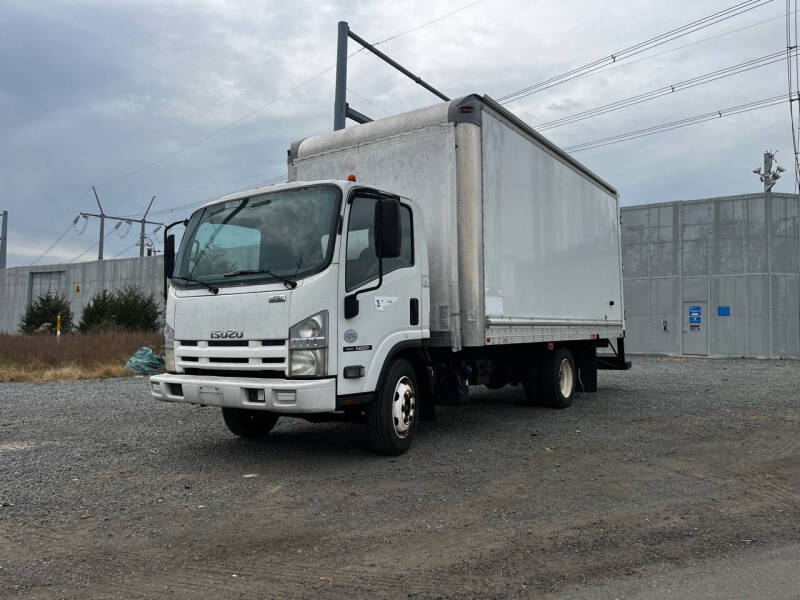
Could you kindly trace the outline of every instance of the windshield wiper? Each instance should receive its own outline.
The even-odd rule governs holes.
[[[267,274],[281,281],[287,288],[292,289],[297,288],[297,281],[278,275],[271,271],[266,269],[246,269],[225,274],[224,277],[232,277],[241,275],[258,274]]]
[[[189,276],[173,276],[174,279],[178,279],[190,282],[198,283],[206,287],[210,291],[215,294],[218,294],[219,288],[205,281]]]

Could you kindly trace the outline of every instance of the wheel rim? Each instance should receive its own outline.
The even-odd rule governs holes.
[[[407,437],[413,424],[416,412],[416,399],[412,383],[409,377],[403,376],[397,381],[394,391],[392,406],[392,415],[396,435],[401,438]]]
[[[563,358],[559,366],[559,386],[562,397],[567,398],[571,395],[573,383],[573,372],[572,367],[568,359]]]

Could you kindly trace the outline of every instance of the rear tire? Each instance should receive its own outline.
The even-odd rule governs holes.
[[[406,452],[410,446],[419,419],[420,403],[420,389],[413,366],[407,360],[399,359],[392,363],[380,389],[376,390],[375,397],[368,410],[367,423],[371,446],[377,452],[396,456]]]
[[[577,378],[574,361],[571,352],[567,349],[562,347],[546,353],[542,358],[540,370],[540,385],[542,393],[542,398],[546,405],[555,408],[561,409],[569,407],[572,403],[575,392]]]
[[[224,407],[222,407],[222,413],[224,421],[229,430],[236,435],[245,438],[261,438],[266,437],[273,428],[279,419],[279,415],[270,412]]]

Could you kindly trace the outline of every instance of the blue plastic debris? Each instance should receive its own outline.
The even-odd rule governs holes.
[[[160,371],[164,368],[165,362],[165,358],[155,354],[150,347],[142,347],[136,351],[126,363],[125,368],[139,374],[146,375],[154,374]]]

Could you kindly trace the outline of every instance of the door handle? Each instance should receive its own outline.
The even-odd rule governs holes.
[[[410,325],[419,325],[419,300],[416,298],[410,298]]]

